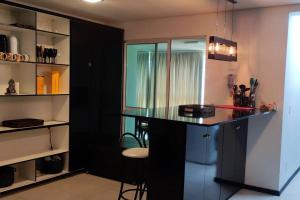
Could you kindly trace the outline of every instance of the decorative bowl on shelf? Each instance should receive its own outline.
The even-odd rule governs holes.
[[[64,167],[64,159],[59,155],[54,155],[56,156],[51,156],[43,158],[42,161],[41,172],[45,174],[56,174],[62,172]]]

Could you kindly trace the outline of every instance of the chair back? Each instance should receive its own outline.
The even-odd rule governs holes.
[[[143,142],[144,141],[142,141],[135,135],[131,133],[127,132],[123,134],[121,140],[121,146],[123,149],[134,148],[146,148],[146,147]]]

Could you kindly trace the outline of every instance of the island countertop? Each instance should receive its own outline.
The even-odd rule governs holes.
[[[216,108],[215,115],[211,117],[201,118],[187,117],[183,116],[179,116],[178,111],[178,107],[171,107],[169,108],[144,109],[140,108],[132,108],[124,110],[121,114],[122,116],[133,117],[139,117],[151,119],[160,119],[174,121],[203,126],[211,126],[218,125],[235,121],[238,121],[243,119],[255,117],[263,115],[270,115],[276,112],[273,111],[263,112],[257,110],[249,111],[245,111],[230,109]]]

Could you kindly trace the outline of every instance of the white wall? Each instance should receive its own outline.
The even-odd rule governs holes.
[[[300,96],[300,61],[299,57],[300,47],[300,12],[296,13],[291,13],[290,18],[288,39],[287,56],[286,69],[285,76],[286,74],[285,83],[284,101],[283,124],[282,138],[281,161],[281,170],[280,179],[281,187],[289,178],[299,167],[300,159],[300,147],[299,149],[300,141],[300,125],[299,120],[300,106],[299,102]]]
[[[249,134],[247,151],[246,172],[246,184],[275,190],[279,190],[281,185],[279,181],[281,152],[282,126],[283,99],[284,83],[284,76],[286,49],[287,34],[288,14],[289,7],[275,7],[273,8],[251,10],[240,12],[237,16],[236,28],[237,30],[237,37],[242,50],[238,75],[241,80],[249,80],[248,78],[252,76],[257,77],[260,81],[260,85],[258,95],[258,102],[269,103],[276,102],[278,106],[278,112],[271,120],[267,119],[253,119],[249,121]]]
[[[300,166],[300,161],[295,163],[290,155],[284,159],[285,171],[281,166],[281,148],[282,142],[287,136],[282,137],[282,120],[283,114],[284,80],[286,56],[288,21],[289,12],[295,10],[300,10],[300,5],[287,6],[246,10],[237,12],[234,27],[234,40],[238,40],[239,50],[239,61],[236,63],[231,63],[208,60],[206,68],[206,85],[205,102],[218,104],[229,103],[232,101],[227,89],[226,82],[227,74],[232,73],[237,75],[238,83],[248,83],[250,77],[257,77],[260,81],[260,86],[258,92],[258,102],[269,103],[276,102],[278,106],[278,111],[272,118],[266,119],[263,118],[250,120],[249,125],[249,132],[246,169],[246,184],[275,190],[279,190],[287,179],[280,176],[289,177],[297,164]],[[125,40],[180,37],[206,35],[216,35],[215,24],[216,14],[206,14],[200,15],[177,17],[151,20],[137,21],[124,23],[119,25],[125,29]],[[291,150],[287,148],[284,155]]]

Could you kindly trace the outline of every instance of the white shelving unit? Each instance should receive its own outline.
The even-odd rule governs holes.
[[[59,149],[55,150],[55,149],[53,150],[40,153],[32,154],[23,156],[10,159],[2,160],[0,160],[0,167],[10,165],[27,161],[32,160],[49,156],[56,155],[69,152],[68,151],[68,150]]]
[[[34,118],[46,120],[44,125],[24,128],[7,128],[0,125],[0,167],[11,166],[16,169],[14,184],[5,188],[0,188],[0,193],[4,192],[50,179],[69,173],[69,103],[70,55],[70,24],[69,19],[67,19],[12,6],[0,3],[0,34],[17,37],[19,53],[29,55],[30,59],[28,62],[0,61],[0,122],[5,120],[27,118]],[[39,160],[52,155],[60,155],[64,160],[64,167],[63,171],[57,174],[42,174],[38,167]],[[57,64],[50,64],[38,63],[36,56],[36,45],[42,45],[49,48],[58,48]],[[5,94],[9,79],[13,79],[20,84],[20,94],[9,96]],[[51,94],[51,71],[58,71],[60,76],[59,79],[59,94]],[[45,83],[48,87],[46,94],[37,94],[37,75],[43,75],[45,78]],[[53,151],[51,148],[52,143]]]

